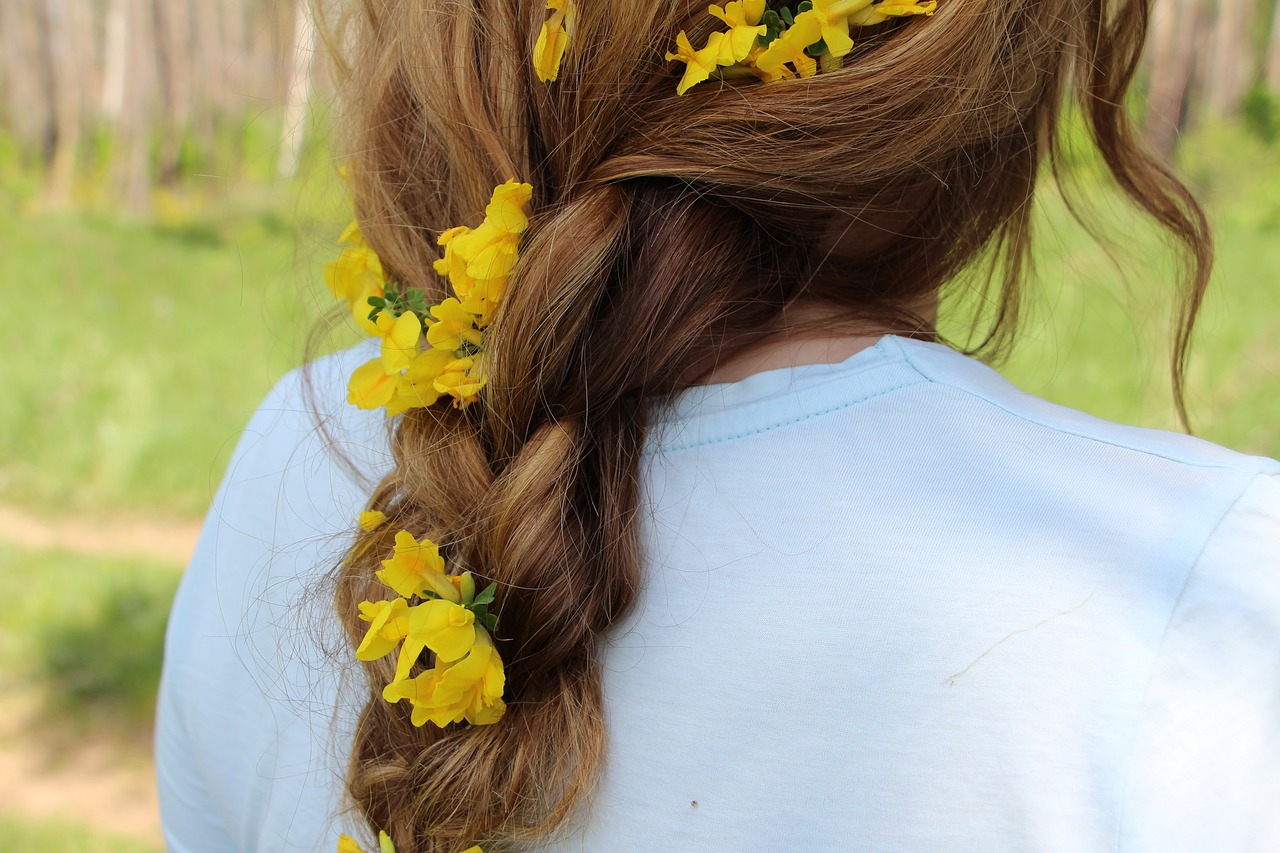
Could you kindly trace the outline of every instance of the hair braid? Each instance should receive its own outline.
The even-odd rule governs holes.
[[[553,87],[536,80],[529,59],[544,0],[364,0],[356,37],[345,83],[357,210],[365,235],[393,280],[439,303],[447,291],[431,268],[441,231],[474,220],[496,184],[512,178],[534,184],[532,216],[500,310],[485,335],[488,383],[478,406],[410,410],[392,439],[395,466],[372,497],[388,524],[360,536],[340,572],[336,606],[353,644],[365,633],[355,605],[385,596],[373,575],[399,527],[437,542],[450,564],[498,585],[496,642],[507,665],[506,714],[498,725],[414,728],[405,705],[385,703],[375,688],[393,675],[389,658],[366,664],[370,687],[353,746],[348,789],[370,825],[389,831],[401,853],[452,853],[479,842],[491,853],[546,837],[582,802],[595,782],[604,751],[601,639],[628,613],[642,582],[640,468],[651,401],[694,384],[723,358],[767,335],[781,310],[801,297],[820,300],[876,331],[935,336],[915,310],[961,269],[990,252],[1003,274],[991,342],[1013,327],[1030,236],[1029,203],[1058,111],[1070,79],[1090,100],[1092,129],[1123,190],[1166,189],[1147,209],[1193,252],[1182,333],[1188,335],[1203,284],[1208,239],[1159,171],[1117,127],[1142,15],[1084,21],[1104,0],[943,1],[929,27],[887,25],[863,37],[845,68],[790,83],[723,82],[678,99],[664,55],[678,29],[706,12],[705,2],[580,1],[577,34]]]

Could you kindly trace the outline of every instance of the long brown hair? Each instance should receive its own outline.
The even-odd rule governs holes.
[[[995,259],[997,312],[982,346],[994,347],[1013,330],[1029,253],[1031,198],[1045,161],[1058,157],[1056,125],[1065,98],[1074,96],[1117,186],[1176,238],[1186,263],[1173,373],[1179,389],[1189,336],[1208,274],[1210,249],[1205,219],[1188,193],[1138,142],[1123,105],[1146,32],[1148,0],[941,0],[936,16],[865,30],[844,68],[805,80],[709,82],[678,98],[679,69],[663,59],[682,27],[698,42],[712,26],[704,0],[580,0],[577,30],[556,83],[536,80],[530,54],[546,9],[542,0],[365,0],[334,37],[343,66],[342,114],[358,219],[391,277],[439,302],[447,292],[433,269],[439,232],[458,224],[475,225],[493,187],[511,177],[533,184],[532,220],[504,304],[488,335],[490,382],[479,405],[412,410],[402,418],[392,439],[395,465],[371,498],[390,522],[356,542],[338,580],[336,607],[354,643],[364,634],[355,603],[382,596],[372,575],[399,527],[439,542],[450,563],[499,584],[500,650],[507,663],[507,716],[497,725],[414,728],[405,707],[382,702],[376,689],[391,676],[387,660],[367,665],[371,687],[353,744],[348,792],[372,827],[388,830],[401,851],[457,851],[477,841],[496,851],[546,837],[589,795],[603,757],[600,639],[632,605],[642,578],[637,532],[637,465],[646,435],[646,406],[695,382],[713,360],[758,340],[784,307],[800,300],[823,303],[866,330],[937,337],[917,308],[977,258]]]

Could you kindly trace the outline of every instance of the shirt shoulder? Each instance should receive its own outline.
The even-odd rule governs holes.
[[[1273,806],[1280,798],[1280,623],[1280,474],[1259,474],[1220,519],[1189,574],[1169,620],[1151,676],[1135,738],[1119,850],[1204,850],[1247,851],[1280,848],[1280,815]]]
[[[894,344],[913,367],[928,381],[971,396],[1024,422],[1028,427],[1075,437],[1086,441],[1161,458],[1188,466],[1231,469],[1249,475],[1265,473],[1280,474],[1280,462],[1266,457],[1244,454],[1196,437],[1174,432],[1115,423],[1048,401],[1019,389],[989,366],[942,345],[894,337]]]

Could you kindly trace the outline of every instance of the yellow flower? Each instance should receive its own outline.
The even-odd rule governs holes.
[[[861,26],[868,26],[880,23],[891,17],[903,17],[915,15],[933,15],[937,7],[936,0],[884,0],[881,3],[867,6],[850,17],[850,23]]]
[[[386,516],[383,512],[376,510],[360,511],[358,518],[358,524],[360,528],[367,532],[371,532],[379,527],[386,520]]]
[[[466,226],[457,226],[442,233],[437,240],[437,244],[445,248],[444,256],[433,263],[433,269],[438,273],[448,278],[459,300],[466,300],[475,284],[474,280],[466,272],[468,261],[459,254],[456,247],[452,245],[455,238],[470,233],[472,229]]]
[[[835,58],[842,58],[851,51],[854,43],[849,34],[849,21],[847,16],[834,7],[843,0],[812,0],[813,5],[812,10],[821,17],[821,36],[828,52]]]
[[[458,602],[461,597],[455,582],[444,573],[444,564],[436,544],[424,538],[419,544],[409,532],[401,530],[396,536],[392,559],[382,561],[383,568],[375,573],[378,579],[401,595],[407,598],[429,590],[447,601]]]
[[[817,62],[805,53],[805,49],[816,42],[822,37],[823,25],[826,20],[825,15],[811,8],[795,17],[795,23],[775,39],[755,60],[755,67],[765,74],[774,74],[779,72],[784,64],[790,63],[800,77],[812,77],[817,71]]]
[[[465,720],[474,725],[497,723],[506,710],[501,697],[505,688],[505,677],[501,659],[486,631],[477,627],[474,645],[466,657],[454,663],[438,662],[434,668],[414,678],[391,683],[383,689],[383,698],[392,703],[408,698],[413,707],[411,721],[417,727],[429,721],[440,727]]]
[[[577,11],[574,0],[548,0],[546,8],[554,13],[542,25],[534,48],[533,63],[538,78],[543,82],[556,81],[562,59],[575,28]]]
[[[377,334],[374,325],[368,318],[371,307],[367,301],[369,297],[383,297],[385,277],[379,258],[366,243],[357,223],[353,221],[340,236],[339,241],[344,246],[337,260],[325,265],[324,274],[327,285],[336,297],[347,300],[354,319],[359,327],[368,334]]]
[[[384,406],[396,396],[398,387],[403,382],[402,377],[388,374],[383,368],[382,358],[374,358],[355,370],[349,380],[347,401],[361,409],[370,410]]]
[[[469,356],[451,361],[434,381],[434,388],[442,394],[451,394],[455,399],[455,406],[460,408],[477,401],[479,392],[487,382],[482,363],[476,356]]]
[[[367,853],[349,836],[340,834],[337,853]],[[392,841],[385,831],[379,831],[379,853],[396,853],[395,847]],[[471,850],[482,852],[476,846]],[[466,853],[472,853],[472,851],[466,851]]]
[[[384,371],[389,375],[395,375],[408,368],[414,356],[418,355],[423,323],[412,311],[407,311],[393,319],[382,313],[377,317],[377,326],[383,337],[381,348],[381,361]]]
[[[337,853],[366,853],[362,847],[350,836],[344,834],[339,836],[337,849]]]
[[[466,275],[474,281],[490,280],[507,276],[517,260],[519,238],[524,229],[510,230],[504,228],[496,221],[487,218],[479,227],[464,234],[457,235],[452,242],[456,251],[467,260]],[[527,219],[523,220],[527,228]]]
[[[710,35],[706,44],[701,50],[695,50],[683,29],[677,35],[677,52],[667,52],[666,59],[670,61],[681,61],[686,63],[686,71],[677,87],[677,94],[682,95],[695,85],[707,80],[718,67],[730,65],[734,63],[732,43],[728,34],[723,32],[715,32]]]
[[[387,417],[392,417],[413,408],[432,406],[443,393],[435,388],[435,380],[455,358],[453,352],[444,350],[428,349],[414,357],[404,374],[400,377],[389,400],[385,404]]]
[[[377,660],[394,650],[397,645],[409,632],[408,604],[405,598],[397,598],[390,601],[373,602],[365,601],[359,603],[359,618],[371,624],[356,651],[357,659],[363,661]]]
[[[482,334],[478,328],[476,315],[466,309],[457,299],[449,298],[431,308],[426,334],[427,341],[432,347],[440,350],[455,351],[463,348],[464,342],[478,347],[482,341]]]
[[[407,678],[412,667],[425,649],[430,649],[440,662],[449,663],[459,660],[470,652],[476,637],[473,612],[459,604],[439,599],[432,599],[410,607],[403,597],[390,601],[360,602],[360,619],[372,623],[356,652],[357,659],[364,661],[376,660],[388,654],[403,640],[393,681],[398,682]]]
[[[480,317],[478,325],[481,329],[489,322],[492,310],[504,295],[507,278],[518,259],[518,249],[521,236],[528,226],[528,218],[524,208],[532,197],[532,185],[509,180],[495,188],[485,211],[485,220],[475,229],[462,226],[450,229],[441,234],[437,242],[445,248],[444,256],[433,265],[436,271],[448,277],[457,297],[467,308]]]
[[[729,49],[733,62],[743,62],[757,44],[757,38],[767,33],[767,27],[760,23],[764,8],[764,0],[734,0],[722,8],[717,5],[711,5],[708,10],[709,14],[721,20],[730,28],[727,34]]]

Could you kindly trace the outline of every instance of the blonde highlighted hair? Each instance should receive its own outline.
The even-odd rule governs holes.
[[[860,330],[937,337],[918,312],[950,278],[982,256],[997,258],[996,313],[981,346],[996,348],[1013,330],[1030,247],[1030,202],[1043,161],[1058,157],[1056,125],[1066,97],[1074,97],[1115,183],[1180,244],[1185,268],[1173,371],[1179,389],[1193,321],[1208,277],[1210,246],[1203,215],[1183,187],[1139,144],[1123,105],[1145,35],[1149,0],[941,0],[936,16],[864,30],[844,67],[803,81],[708,81],[681,98],[674,91],[681,69],[663,59],[681,28],[699,42],[716,23],[695,0],[579,0],[575,33],[555,83],[538,81],[530,58],[545,11],[544,0],[363,0],[333,37],[342,72],[340,121],[360,226],[391,277],[439,302],[449,294],[432,268],[443,229],[476,221],[494,186],[513,177],[534,185],[531,222],[502,308],[487,334],[490,379],[481,402],[460,411],[443,405],[407,412],[394,430],[394,466],[370,501],[389,522],[361,536],[341,570],[335,606],[354,644],[364,635],[356,604],[381,597],[373,572],[401,527],[439,543],[450,564],[499,585],[499,646],[507,667],[507,716],[497,725],[414,728],[405,704],[387,704],[376,691],[391,678],[391,661],[369,662],[370,689],[353,745],[348,791],[370,826],[388,831],[401,853],[452,853],[478,842],[490,853],[547,837],[589,796],[605,752],[600,643],[634,602],[642,577],[637,531],[638,472],[649,405],[696,382],[719,359],[760,339],[783,307],[801,300],[823,303]]]

